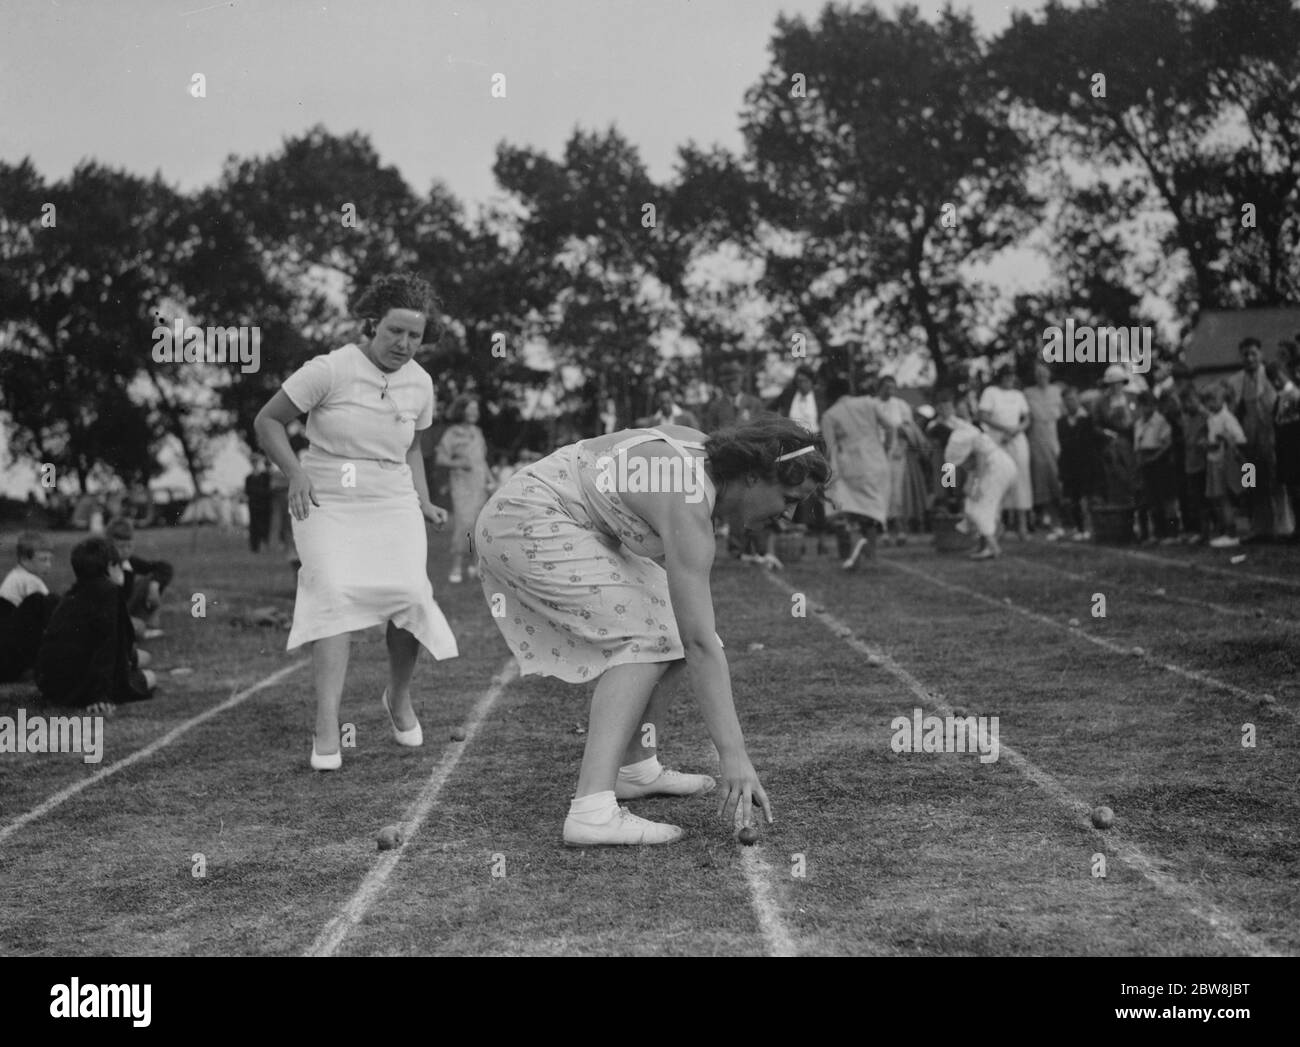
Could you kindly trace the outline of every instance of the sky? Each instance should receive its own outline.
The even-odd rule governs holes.
[[[274,154],[284,139],[321,123],[332,133],[366,132],[384,164],[393,164],[419,195],[437,179],[446,183],[472,216],[498,192],[490,169],[502,140],[557,156],[576,127],[602,130],[614,124],[638,149],[652,179],[671,179],[678,147],[689,142],[740,150],[739,117],[745,92],[769,67],[769,41],[779,15],[815,22],[825,0],[265,0],[5,0],[0,38],[0,160],[13,164],[28,156],[45,179],[60,180],[83,158],[164,181],[185,191],[216,182],[228,157]],[[982,34],[994,36],[1009,24],[1012,7],[1034,10],[1041,4],[972,0],[953,6],[971,11]],[[34,468],[11,462],[0,431],[0,490],[23,497],[34,481]],[[220,490],[241,486],[246,460],[236,448],[219,459],[212,478]],[[196,98],[189,91],[194,73],[204,74],[206,97]],[[492,76],[505,74],[506,98],[492,98]],[[915,4],[930,19],[944,6],[937,0]],[[174,468],[162,481],[188,485]]]
[[[738,116],[745,92],[768,67],[768,43],[779,14],[815,21],[825,0],[285,0],[111,0],[4,0],[4,32],[0,36],[0,158],[10,162],[29,155],[45,177],[62,178],[84,157],[140,174],[155,173],[184,190],[215,182],[228,155],[267,155],[285,138],[321,122],[335,134],[361,129],[420,195],[438,177],[473,211],[496,192],[490,168],[501,140],[557,154],[576,126],[591,129],[615,125],[639,148],[653,178],[665,180],[672,175],[677,148],[689,140],[739,149]],[[994,36],[1010,22],[1010,5],[1000,0],[972,0],[954,6],[971,10],[982,33]],[[206,77],[206,98],[194,98],[188,91],[194,72]],[[506,74],[506,98],[491,98],[491,77]],[[941,10],[936,0],[916,4],[927,18]]]

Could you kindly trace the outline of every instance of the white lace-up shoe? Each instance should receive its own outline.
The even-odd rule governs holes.
[[[572,816],[566,818],[563,833],[564,843],[569,846],[636,845],[661,845],[675,842],[683,836],[683,831],[680,827],[663,823],[656,823],[632,814],[626,807],[619,807],[616,814],[606,823],[593,826],[576,821]]]
[[[654,781],[646,785],[634,784],[620,779],[616,781],[615,794],[617,800],[630,800],[654,795],[685,796],[708,793],[716,787],[716,781],[708,775],[684,773],[665,768]]]

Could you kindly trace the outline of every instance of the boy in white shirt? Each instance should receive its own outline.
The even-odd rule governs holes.
[[[36,652],[58,598],[50,594],[45,579],[53,569],[53,549],[47,537],[31,532],[24,532],[18,536],[16,548],[18,563],[0,583],[0,682],[16,681],[35,666]]]
[[[1209,412],[1206,431],[1207,452],[1206,497],[1220,519],[1224,533],[1208,542],[1210,546],[1216,548],[1229,548],[1241,544],[1235,534],[1236,526],[1233,496],[1241,491],[1241,450],[1246,444],[1245,434],[1240,424],[1229,408],[1223,390],[1216,385],[1202,392],[1202,401]]]

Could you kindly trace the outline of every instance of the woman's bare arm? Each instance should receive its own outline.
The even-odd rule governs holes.
[[[748,757],[735,707],[728,665],[717,635],[709,579],[716,548],[713,526],[706,502],[688,503],[682,493],[637,493],[621,495],[626,505],[652,525],[663,538],[670,599],[682,641],[694,694],[721,761],[720,814],[730,820],[739,804],[747,820],[750,802],[758,801],[770,823],[773,819],[769,800]]]
[[[288,438],[287,425],[302,413],[284,391],[280,389],[258,413],[254,425],[261,447],[289,479],[288,506],[291,515],[298,520],[306,520],[312,505],[319,506],[310,481],[292,449]]]

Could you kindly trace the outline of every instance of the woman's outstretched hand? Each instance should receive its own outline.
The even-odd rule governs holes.
[[[426,500],[421,506],[421,510],[426,519],[433,523],[434,527],[439,530],[444,526],[448,518],[447,511],[437,506],[431,501]]]
[[[306,473],[300,471],[291,477],[287,496],[288,506],[292,517],[296,520],[302,521],[308,517],[311,505],[319,506],[312,484]]]
[[[769,824],[773,822],[769,800],[747,755],[742,751],[738,756],[721,758],[720,780],[718,791],[720,795],[719,813],[729,824],[734,822],[735,810],[739,804],[743,804],[742,810],[745,824],[749,824],[751,802],[761,806]]]

